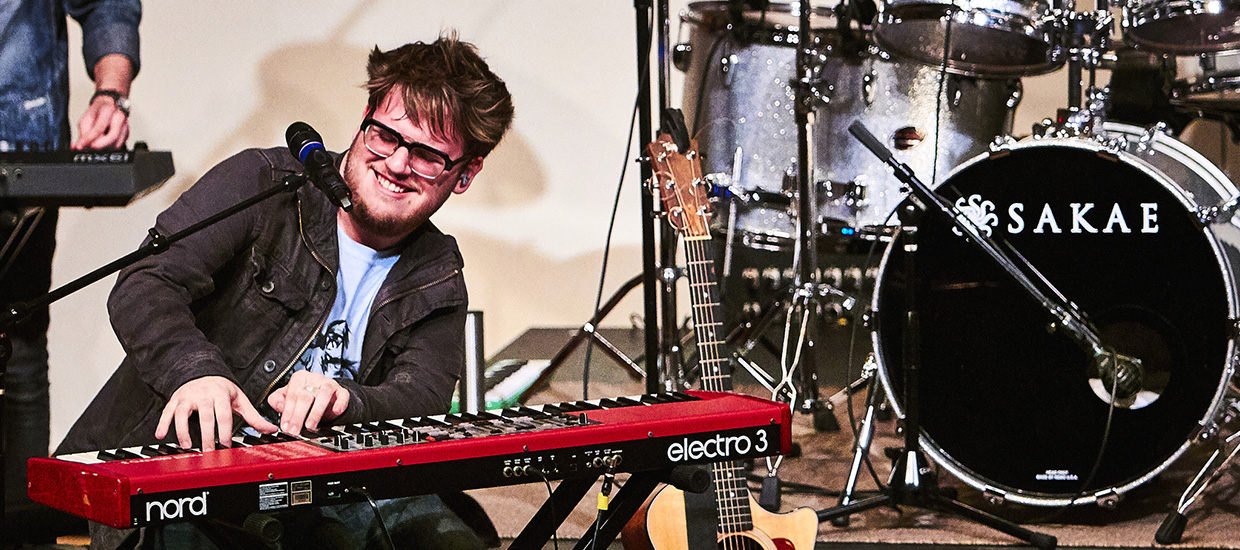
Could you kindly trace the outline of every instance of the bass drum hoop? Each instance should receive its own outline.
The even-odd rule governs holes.
[[[1034,506],[1058,507],[1091,504],[1108,495],[1121,495],[1157,476],[1184,454],[1194,441],[1189,437],[1165,460],[1147,473],[1122,485],[1093,489],[1090,494],[1043,493],[1004,486],[977,474],[945,452],[923,429],[919,439],[922,448],[934,462],[968,485],[989,495],[997,495],[1002,501]],[[1151,146],[1195,172],[1205,171],[1213,191],[1234,193],[1238,190],[1223,173],[1203,156],[1185,144],[1159,133]],[[1201,232],[1209,244],[1222,275],[1227,299],[1228,319],[1236,319],[1238,315],[1236,288],[1228,255],[1212,230],[1208,226]],[[1120,161],[1138,169],[1153,179],[1191,213],[1196,206],[1181,187],[1150,164],[1126,151],[1118,153]],[[1236,358],[1235,337],[1228,337],[1222,374],[1208,408],[1198,422],[1198,426],[1207,426],[1216,418],[1226,392]],[[888,402],[899,417],[906,416],[901,397],[895,394],[880,339],[880,330],[876,329],[871,332],[871,343],[878,366],[877,372]],[[1027,139],[1011,145],[1011,149],[1055,146],[1076,148],[1098,153],[1115,154],[1098,142],[1077,138],[1045,138],[1034,140]],[[871,318],[877,318],[880,313],[879,305],[893,246],[888,246],[881,259],[871,304]],[[1110,137],[1124,136],[1135,139],[1149,134],[1128,124],[1106,123],[1102,133]],[[991,157],[990,153],[983,153],[956,167],[935,189],[950,182],[960,172]]]

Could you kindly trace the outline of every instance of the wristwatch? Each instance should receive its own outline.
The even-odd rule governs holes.
[[[104,96],[112,98],[117,109],[127,116],[129,116],[131,105],[129,98],[125,97],[118,90],[104,89],[96,91],[92,96],[90,102],[92,103],[97,97]]]

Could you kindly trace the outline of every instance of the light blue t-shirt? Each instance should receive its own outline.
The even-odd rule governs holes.
[[[356,379],[363,341],[372,304],[382,284],[399,257],[398,250],[377,251],[354,241],[338,225],[337,230],[338,235],[340,264],[337,276],[337,296],[333,307],[321,332],[310,345],[295,366],[296,370],[306,369],[333,378]]]

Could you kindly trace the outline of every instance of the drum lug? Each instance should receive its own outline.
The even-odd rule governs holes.
[[[1236,399],[1229,399],[1225,405],[1221,408],[1220,413],[1216,415],[1216,419],[1221,419],[1221,421],[1217,421],[1218,424],[1223,425],[1231,424],[1240,414],[1240,400]]]
[[[986,487],[983,491],[983,496],[987,502],[993,505],[1003,505],[1006,500],[1006,493],[1000,490],[990,487]]]
[[[1161,136],[1169,135],[1169,128],[1166,123],[1161,121],[1146,128],[1139,139],[1136,148],[1137,153],[1154,154],[1153,147],[1157,139]]]
[[[739,63],[739,57],[735,54],[731,54],[720,59],[721,68],[720,69],[724,76],[724,86],[728,88],[732,88],[735,73],[732,69],[732,67]]]
[[[1019,105],[1023,97],[1023,83],[1019,79],[1010,81],[1010,88],[1011,92],[1005,106],[1010,110],[1016,109]]]
[[[1111,489],[1095,494],[1095,501],[1100,507],[1108,510],[1112,510],[1116,508],[1121,500],[1121,496],[1112,489]]]
[[[875,84],[878,75],[876,69],[873,64],[872,60],[867,60],[867,69],[862,78],[862,97],[867,107],[872,106],[875,100],[877,92]]]
[[[1011,149],[1018,141],[1016,138],[1010,135],[1001,135],[1003,136],[998,136],[990,143],[989,148],[992,153]]]
[[[1206,421],[1197,429],[1192,440],[1196,444],[1205,444],[1215,439],[1218,435],[1221,428],[1216,414],[1216,417]],[[1225,413],[1226,407],[1220,409],[1220,413]]]
[[[682,72],[688,72],[691,66],[691,59],[693,49],[691,43],[678,43],[673,47],[672,57],[673,65]]]
[[[960,105],[962,97],[962,92],[961,87],[964,77],[956,75],[948,75],[946,85],[947,103],[950,108],[956,108]]]

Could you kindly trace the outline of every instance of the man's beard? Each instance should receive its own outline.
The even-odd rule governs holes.
[[[372,177],[369,166],[363,161],[365,155],[357,150],[365,151],[364,147],[356,137],[350,152],[345,160],[344,179],[352,194],[353,209],[348,214],[359,227],[370,234],[386,238],[400,237],[408,234],[419,227],[429,218],[429,214],[416,211],[406,211],[395,214],[381,215],[374,212],[363,193],[358,193],[355,187],[368,184],[368,178]]]
[[[349,213],[357,225],[371,234],[384,237],[398,237],[408,234],[422,224],[426,220],[419,217],[413,216],[397,217],[393,216],[379,217],[374,214],[366,203],[364,198],[359,197],[354,200],[353,210]]]

